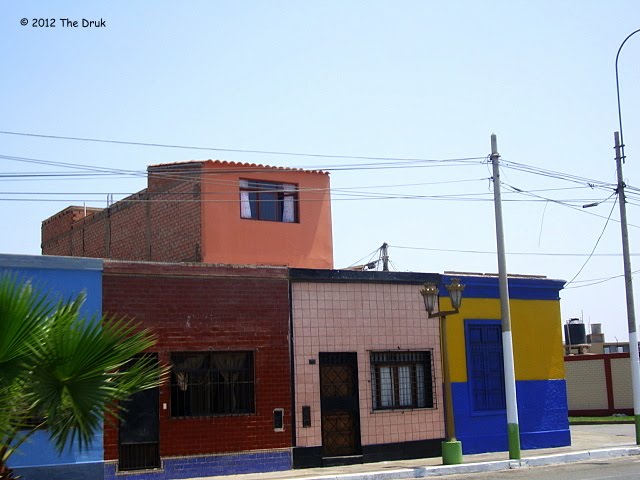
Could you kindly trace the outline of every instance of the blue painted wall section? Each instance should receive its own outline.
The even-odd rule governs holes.
[[[101,318],[102,306],[102,261],[95,259],[14,255],[0,254],[0,274],[7,273],[15,274],[21,281],[29,281],[35,287],[41,289],[51,301],[67,300],[75,297],[81,292],[86,293],[86,300],[81,311],[87,319],[97,321]],[[47,431],[36,432],[11,458],[9,464],[26,480],[55,480],[59,479],[84,480],[102,479],[103,465],[103,433],[101,429],[95,436],[89,449],[81,451],[76,444],[69,445],[61,455],[51,445]]]
[[[104,466],[104,480],[165,480],[212,476],[267,472],[288,470],[292,468],[291,452],[288,450],[268,451],[223,455],[168,458],[162,459],[162,469],[133,472],[116,472],[116,462],[107,462]]]
[[[508,277],[508,283],[509,295],[510,299],[533,300],[560,300],[559,292],[563,287],[565,282],[561,280],[556,280],[539,277]],[[500,299],[498,280],[498,276],[490,276],[442,275],[439,287],[441,295],[447,295],[446,285],[451,283],[452,278],[460,278],[465,285],[463,297],[463,306],[464,304],[464,298],[475,298]]]
[[[516,392],[518,400],[521,445],[522,449],[549,448],[570,445],[571,441],[566,407],[567,403],[565,380],[549,380],[547,381],[516,381]],[[502,411],[477,413],[473,411],[470,400],[469,388],[467,382],[457,382],[452,384],[457,437],[462,442],[463,453],[470,454],[508,450],[506,412]]]

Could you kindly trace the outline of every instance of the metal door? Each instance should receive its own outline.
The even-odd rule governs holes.
[[[134,470],[154,468],[160,468],[159,439],[159,388],[153,388],[135,394],[121,404],[124,408],[121,414],[119,429],[119,470]]]
[[[328,457],[361,455],[359,404],[357,366],[357,353],[338,352],[336,353],[320,353],[321,425],[322,436],[323,456]]]

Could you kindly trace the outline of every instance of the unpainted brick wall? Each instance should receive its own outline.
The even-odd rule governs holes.
[[[291,447],[291,408],[289,341],[289,306],[286,270],[281,268],[252,268],[142,263],[106,261],[104,269],[103,288],[103,309],[105,313],[133,317],[157,336],[158,342],[152,351],[157,352],[162,363],[169,364],[170,352],[205,351],[253,351],[255,367],[255,414],[185,418],[171,418],[171,396],[168,382],[160,388],[160,451],[162,456],[207,454]],[[117,428],[105,422],[104,450],[106,460],[117,459]],[[275,408],[285,408],[285,432],[275,432],[273,426],[273,412]]]
[[[166,184],[167,190],[150,192],[144,190],[83,218],[74,209],[67,209],[42,223],[42,253],[46,255],[60,255],[131,260],[172,261],[178,262],[201,261],[201,222],[200,189],[198,183],[187,179]]]

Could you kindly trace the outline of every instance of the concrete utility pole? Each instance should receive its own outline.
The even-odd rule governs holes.
[[[622,42],[617,52],[615,62],[617,105],[618,109],[619,131],[614,133],[619,198],[623,248],[624,270],[626,293],[631,369],[636,439],[636,444],[640,445],[640,366],[633,294],[632,279],[626,211],[626,199],[624,191],[625,184],[623,180],[621,163],[625,162],[624,143],[621,108],[618,63],[622,48],[631,37],[640,33],[640,28],[629,34]]]
[[[491,134],[491,159],[493,170],[494,200],[497,248],[502,329],[503,359],[505,387],[508,435],[509,459],[521,459],[517,403],[514,360],[512,340],[508,284],[501,200],[501,191],[499,167],[500,156],[497,149],[497,141],[496,134]]]
[[[632,384],[635,424],[636,440],[636,444],[640,445],[640,359],[635,315],[634,298],[629,242],[626,208],[625,184],[623,179],[622,168],[622,163],[623,157],[621,152],[622,148],[619,132],[614,132],[614,137],[616,157],[617,185],[617,191],[619,196],[620,220],[622,236],[622,240],[624,271],[628,325]]]

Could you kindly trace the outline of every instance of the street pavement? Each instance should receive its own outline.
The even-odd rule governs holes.
[[[429,458],[372,463],[334,467],[302,469],[274,472],[211,477],[202,477],[196,480],[385,480],[408,479],[448,475],[497,471],[522,468],[555,465],[577,462],[600,460],[635,455],[640,455],[640,448],[635,443],[635,426],[630,424],[621,425],[589,425],[571,426],[572,446],[564,447],[523,451],[521,460],[508,460],[508,452],[490,453],[464,456],[464,464],[443,466],[440,458]]]
[[[596,460],[543,467],[511,469],[497,472],[471,473],[460,475],[443,476],[443,480],[537,480],[542,479],[565,480],[638,480],[640,476],[640,455],[608,459]]]

